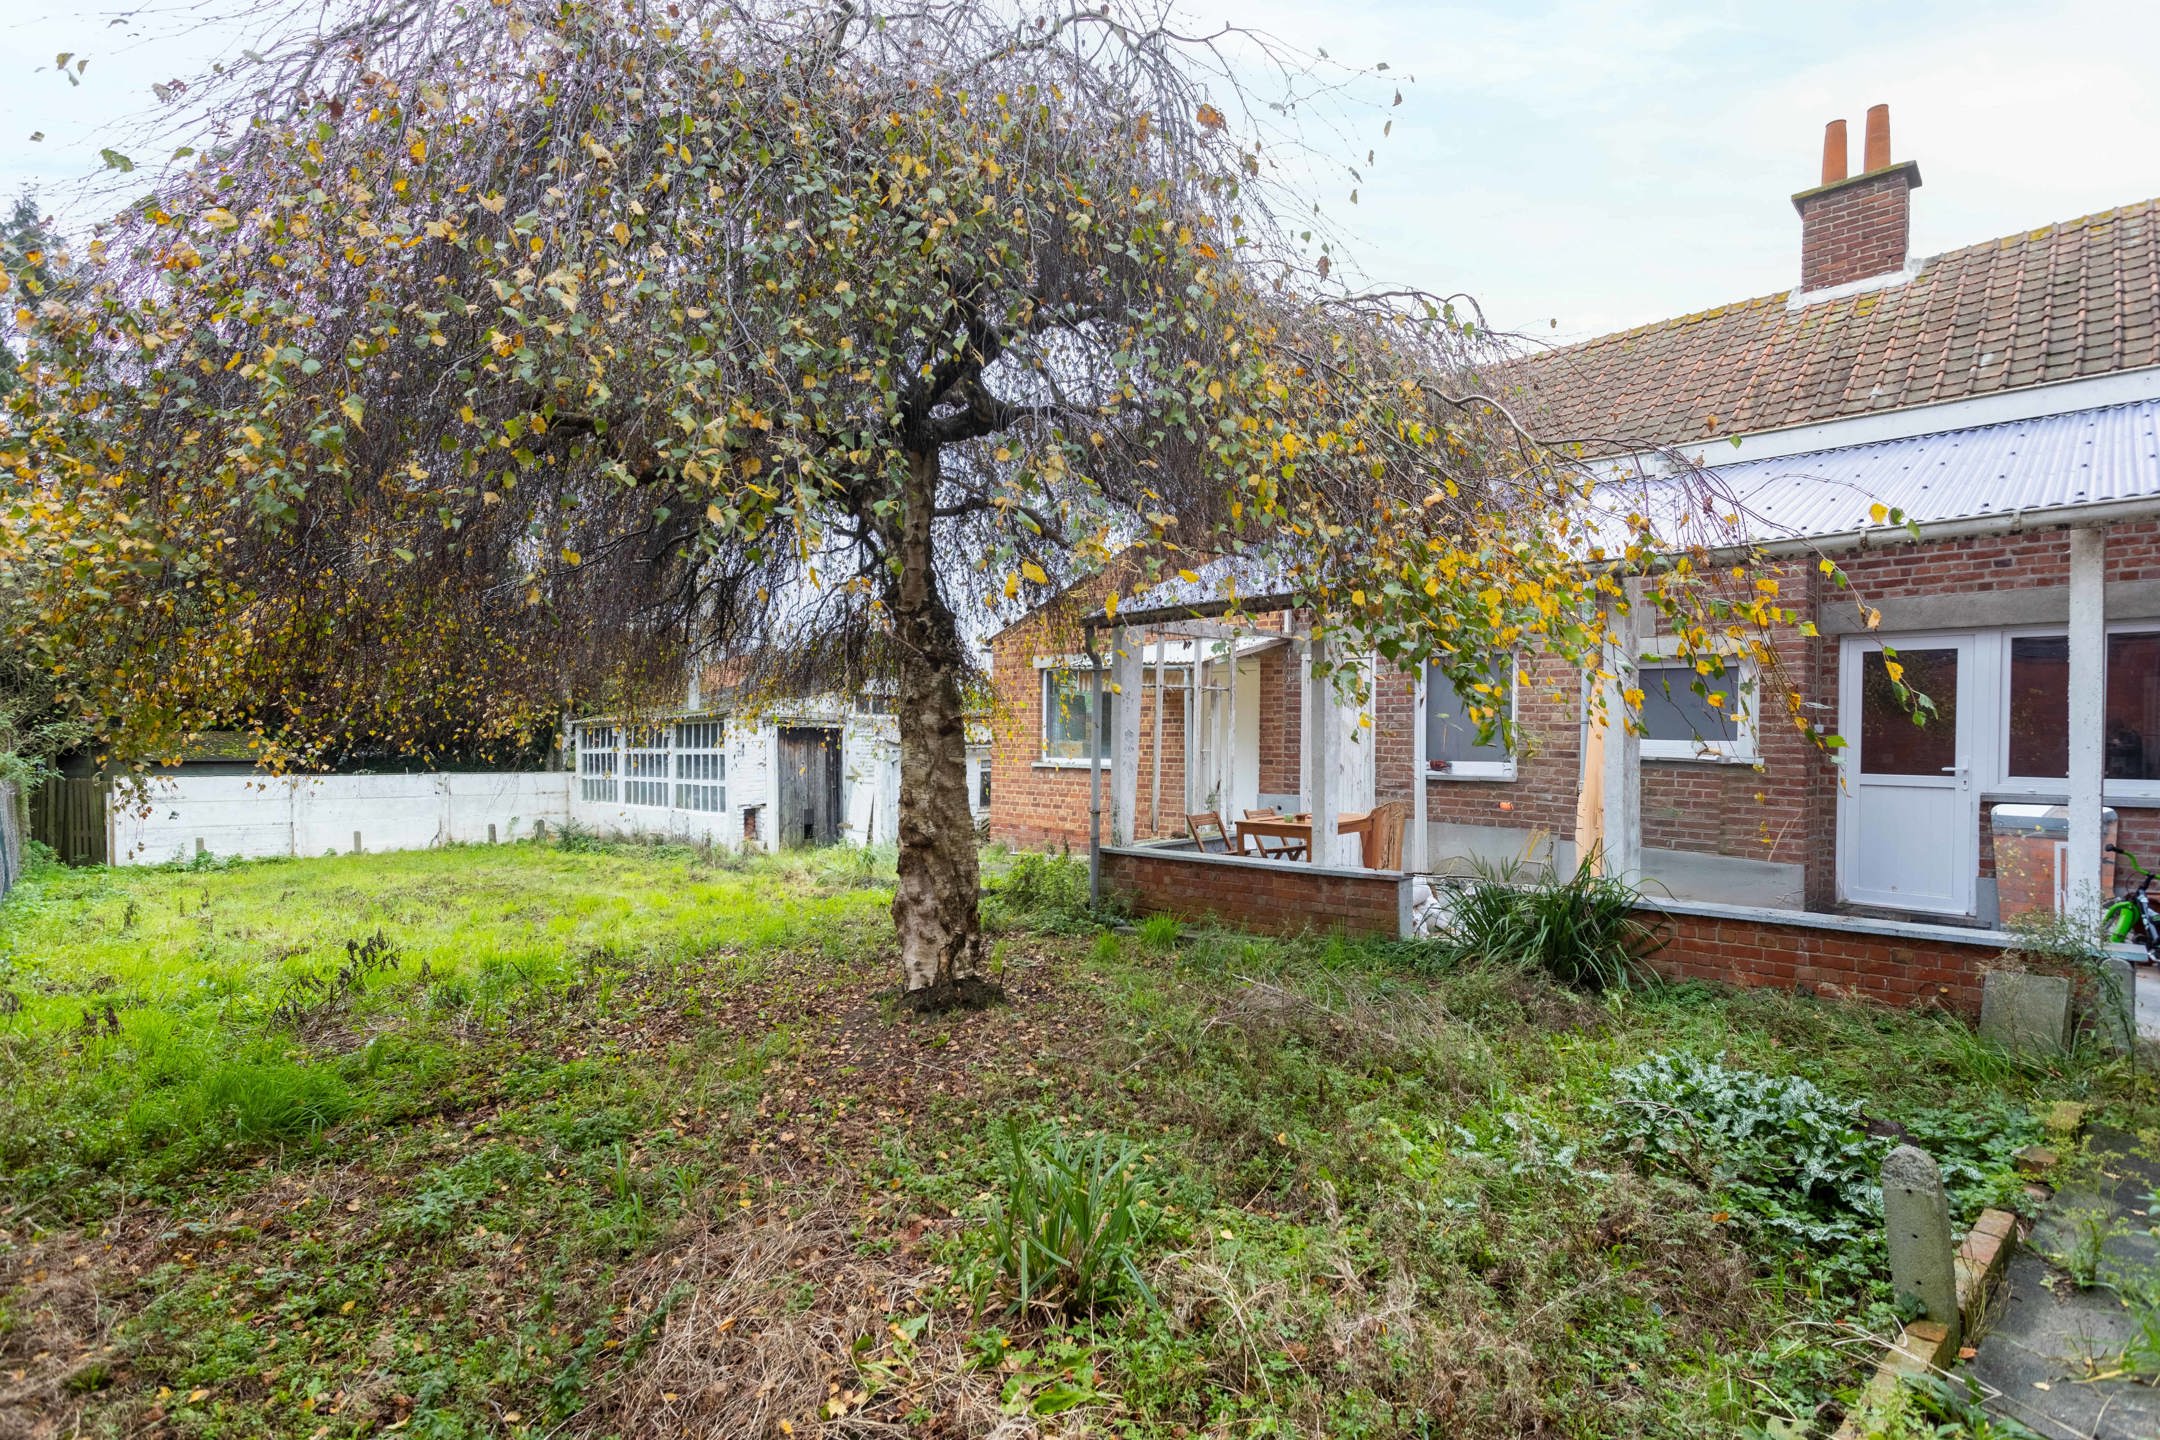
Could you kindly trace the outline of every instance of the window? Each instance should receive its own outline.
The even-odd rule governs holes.
[[[1642,757],[1646,759],[1753,759],[1756,751],[1751,709],[1755,666],[1738,658],[1705,657],[1684,661],[1646,657],[1636,670],[1635,682],[1641,691]]]
[[[624,800],[627,805],[666,808],[669,800],[668,769],[668,726],[653,724],[628,726],[624,763]]]
[[[617,729],[611,724],[585,724],[578,727],[576,740],[580,795],[587,802],[614,803],[617,799]]]
[[[2016,636],[2010,640],[2009,674],[2007,772],[2010,776],[2061,779],[2067,778],[2068,734],[2068,645],[2067,636]]]
[[[1044,669],[1042,726],[1044,759],[1056,762],[1085,763],[1090,756],[1089,715],[1091,704],[1091,675],[1089,671],[1063,668]],[[1106,761],[1112,749],[1111,696],[1107,690],[1107,676],[1100,730],[1102,754]]]
[[[987,758],[978,761],[978,808],[988,811],[991,801],[992,762]]]
[[[1513,724],[1515,701],[1515,666],[1511,657],[1494,658],[1467,694],[1459,689],[1436,662],[1427,664],[1427,761],[1430,771],[1465,778],[1515,778],[1514,760],[1499,730],[1503,720]]]
[[[725,756],[723,751],[724,723],[716,719],[678,722],[673,735],[675,776],[674,802],[677,809],[718,813],[725,809]]]
[[[2069,672],[2067,637],[2060,635],[2028,635],[2009,638],[2006,774],[2017,779],[2065,780],[2068,772]],[[2108,781],[2160,781],[2160,632],[2123,630],[2107,635],[2104,689],[2104,775]]]

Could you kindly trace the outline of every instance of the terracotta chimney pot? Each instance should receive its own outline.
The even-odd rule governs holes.
[[[1822,185],[1834,184],[1847,178],[1849,149],[1846,121],[1841,118],[1826,123],[1823,144],[1821,180]]]
[[[1889,112],[1888,104],[1877,104],[1870,107],[1866,114],[1863,174],[1887,168],[1891,163]]]

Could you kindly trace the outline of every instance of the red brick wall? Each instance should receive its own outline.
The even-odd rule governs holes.
[[[1293,646],[1282,645],[1260,652],[1258,678],[1260,704],[1258,733],[1259,755],[1258,791],[1271,794],[1298,794],[1303,788],[1301,749],[1302,717],[1302,666]]]
[[[1899,1006],[1936,1005],[1969,1018],[1978,1016],[1984,973],[1997,965],[2003,951],[1991,943],[1846,932],[1811,926],[1709,917],[1646,908],[1644,916],[1662,922],[1669,937],[1665,948],[1650,959],[1652,967],[1669,978],[1706,980],[1745,987],[1796,989],[1833,997],[1872,999]]]
[[[1899,168],[1856,178],[1801,201],[1802,235],[1802,289],[1811,290],[1831,287],[1900,270],[1906,263],[1909,245],[1909,194],[1914,173],[1907,169]]]
[[[1318,872],[1306,865],[1173,851],[1151,855],[1127,850],[1105,851],[1101,858],[1103,893],[1136,915],[1171,914],[1194,920],[1209,920],[1249,931],[1274,934],[1329,933],[1400,939],[1408,878],[1400,875],[1364,875],[1353,872]]]

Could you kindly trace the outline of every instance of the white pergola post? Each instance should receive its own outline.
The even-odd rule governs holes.
[[[1090,908],[1099,908],[1101,903],[1100,855],[1102,844],[1102,769],[1103,751],[1100,719],[1104,692],[1104,673],[1093,630],[1086,631],[1090,681],[1090,704],[1087,722],[1090,802],[1089,854]]]
[[[1163,763],[1163,732],[1166,697],[1166,645],[1158,639],[1156,662],[1154,670],[1155,696],[1153,715],[1153,747],[1149,823],[1150,834],[1160,835],[1162,829],[1160,807]]]
[[[2103,857],[2106,626],[2105,605],[2105,526],[2073,528],[2069,535],[2068,686],[2068,833],[2065,892],[2065,915],[2096,923],[2102,899],[2098,889]]]
[[[1304,757],[1306,765],[1306,789],[1312,829],[1309,861],[1317,866],[1336,864],[1337,836],[1337,787],[1341,741],[1339,715],[1333,701],[1333,680],[1325,673],[1326,643],[1322,634],[1314,633],[1310,640],[1304,728]]]
[[[1429,868],[1428,797],[1427,789],[1428,751],[1427,706],[1428,701],[1426,669],[1421,665],[1412,680],[1412,811],[1410,836],[1406,854],[1407,868],[1414,872],[1424,872]]]
[[[1602,862],[1599,873],[1633,884],[1641,879],[1640,804],[1640,738],[1631,722],[1625,691],[1632,682],[1640,649],[1641,583],[1629,580],[1626,586],[1628,609],[1624,615],[1616,609],[1610,614],[1603,666],[1609,677],[1603,681],[1605,734],[1602,785]]]
[[[1133,844],[1137,831],[1137,801],[1139,770],[1140,708],[1142,693],[1142,656],[1134,633],[1119,625],[1112,632],[1110,712],[1113,724],[1109,779],[1111,791],[1111,844],[1118,847]]]

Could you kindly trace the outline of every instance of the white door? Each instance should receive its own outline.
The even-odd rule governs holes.
[[[1975,683],[1974,636],[1851,637],[1844,642],[1841,672],[1841,732],[1846,742],[1840,812],[1838,869],[1841,896],[1855,903],[1947,915],[1973,914],[1978,840],[1978,792],[1974,777]],[[1899,698],[1898,683],[1932,701],[1933,711]]]

